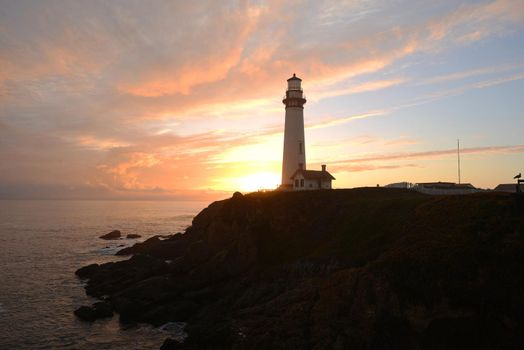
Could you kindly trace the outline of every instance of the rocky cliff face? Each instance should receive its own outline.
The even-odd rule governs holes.
[[[89,279],[86,288],[88,294],[107,300],[124,322],[147,322],[157,325],[170,321],[186,321],[189,337],[180,348],[293,349],[436,349],[492,348],[517,349],[524,343],[524,214],[515,207],[513,199],[506,194],[487,194],[445,197],[431,197],[404,190],[371,188],[365,189],[286,193],[257,193],[243,196],[239,194],[230,199],[213,203],[199,214],[185,233],[166,239],[154,238],[119,253],[134,255],[127,261],[81,268],[76,274]]]

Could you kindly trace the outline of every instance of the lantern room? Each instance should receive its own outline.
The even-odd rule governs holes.
[[[295,72],[291,78],[287,80],[288,82],[288,91],[291,90],[301,90],[301,82],[302,80],[300,78],[296,77]]]

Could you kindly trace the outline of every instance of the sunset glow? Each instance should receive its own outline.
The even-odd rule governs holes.
[[[280,183],[280,175],[273,173],[258,173],[254,174],[248,175],[239,179],[238,189],[242,191],[250,192],[254,191],[263,190],[274,190]]]
[[[219,197],[236,190],[251,191],[275,187],[280,183],[285,109],[282,102],[287,80],[295,71],[302,79],[307,102],[304,109],[307,165],[314,170],[327,163],[337,188],[384,185],[394,182],[457,181],[455,145],[458,138],[463,146],[462,180],[483,188],[492,188],[501,183],[512,182],[512,176],[524,167],[524,136],[521,100],[524,89],[524,2],[517,0],[492,0],[449,2],[323,1],[288,2],[284,1],[208,2],[95,2],[45,0],[31,3],[12,1],[2,4],[0,39],[0,197],[13,198],[41,197],[102,198],[186,198]]]

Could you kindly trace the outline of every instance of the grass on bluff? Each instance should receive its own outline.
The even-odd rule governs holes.
[[[380,188],[360,188],[347,190],[257,193],[245,196],[248,201],[256,201],[258,209],[257,216],[257,245],[261,258],[268,263],[278,263],[303,258],[316,258],[335,257],[352,266],[362,266],[376,259],[381,255],[394,254],[396,250],[416,249],[425,252],[429,249],[433,254],[444,248],[447,252],[459,249],[467,252],[477,234],[496,243],[499,235],[514,227],[516,211],[510,195],[495,193],[451,196],[430,196],[407,190]]]

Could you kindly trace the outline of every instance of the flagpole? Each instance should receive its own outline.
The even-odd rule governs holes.
[[[458,171],[458,184],[461,184],[461,174],[460,153],[460,142],[458,138],[457,141],[457,153]]]

